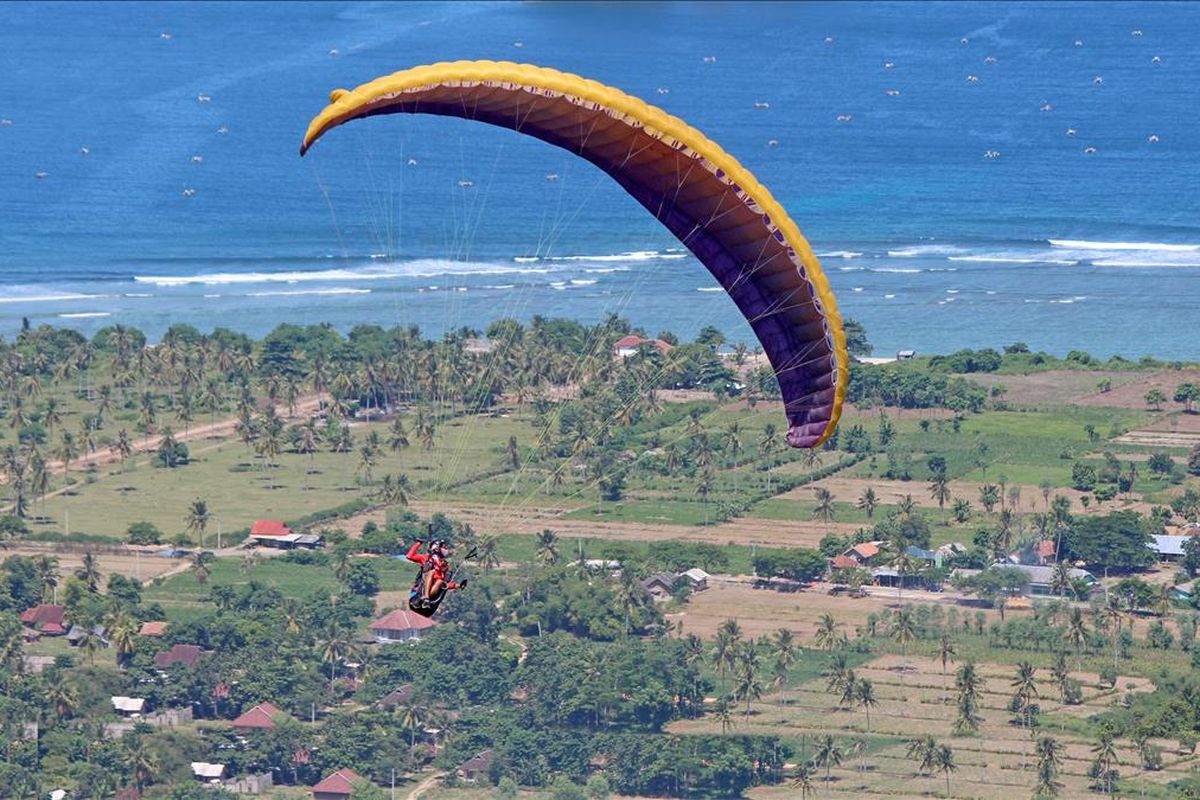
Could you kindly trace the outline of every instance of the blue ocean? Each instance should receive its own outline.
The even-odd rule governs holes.
[[[563,151],[507,131],[455,119],[397,116],[365,120],[331,132],[302,160],[297,151],[308,121],[325,106],[329,91],[414,65],[461,58],[523,61],[580,73],[637,95],[694,124],[752,170],[786,207],[821,258],[844,315],[863,321],[879,356],[906,347],[929,353],[1023,341],[1036,349],[1200,360],[1200,6],[1188,3],[712,3],[580,4],[460,3],[0,4],[0,334],[11,338],[24,323],[68,325],[89,333],[116,322],[140,327],[154,339],[173,321],[263,334],[281,322],[419,326],[428,336],[506,316],[559,315],[593,321],[617,312],[652,333],[669,328],[687,337],[708,324],[751,344],[753,335],[713,279],[662,227],[598,170]]]

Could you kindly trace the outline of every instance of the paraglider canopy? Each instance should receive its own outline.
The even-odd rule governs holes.
[[[302,156],[328,130],[356,118],[385,114],[418,113],[460,117],[508,128],[561,147],[597,165],[656,217],[707,267],[740,309],[757,336],[779,382],[789,424],[787,442],[794,447],[817,447],[833,433],[841,412],[848,374],[846,341],[833,293],[815,255],[787,213],[756,178],[712,141],[680,119],[615,88],[555,69],[506,62],[462,61],[420,66],[376,79],[353,90],[335,89],[330,103],[310,124],[300,151]]]

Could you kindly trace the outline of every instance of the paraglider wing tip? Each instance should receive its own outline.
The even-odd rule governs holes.
[[[335,103],[350,92],[343,88],[336,88],[330,92],[329,98],[331,103]]]

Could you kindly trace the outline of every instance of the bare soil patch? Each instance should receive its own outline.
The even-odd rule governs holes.
[[[165,558],[151,554],[138,555],[131,553],[121,555],[98,553],[97,559],[103,585],[110,574],[116,574],[145,581],[155,578],[180,565],[179,559]],[[60,575],[69,575],[82,565],[84,551],[74,552],[62,552],[46,547],[16,545],[0,551],[3,556],[18,555],[35,558],[43,556],[48,556],[58,559]]]
[[[1103,405],[1145,409],[1144,395],[1148,388],[1138,394],[1126,388],[1137,383],[1148,375],[1128,372],[1069,370],[1055,370],[1021,375],[985,373],[972,373],[959,376],[990,388],[998,384],[1007,390],[1002,399],[1018,405],[1053,405],[1076,404]],[[1112,391],[1102,394],[1097,390],[1099,382],[1106,379],[1112,382]],[[1084,400],[1095,395],[1115,402],[1089,403]]]
[[[1162,406],[1162,411],[1174,411],[1183,409],[1183,404],[1171,400],[1178,385],[1182,383],[1200,381],[1200,370],[1191,369],[1187,370],[1167,370],[1151,373],[1109,373],[1089,372],[1081,374],[1092,376],[1091,389],[1075,398],[1074,403],[1082,405],[1120,407],[1143,410],[1148,408],[1144,397],[1153,387],[1158,389],[1169,399]],[[1099,392],[1096,385],[1102,377],[1109,377],[1114,384],[1109,392]]]
[[[410,507],[419,514],[428,515],[439,511],[471,525],[476,532],[483,535],[515,534],[534,535],[548,527],[564,538],[591,538],[640,541],[673,540],[778,547],[815,547],[828,532],[846,533],[856,531],[859,525],[848,523],[825,523],[817,521],[785,521],[750,518],[741,518],[717,525],[703,526],[594,521],[585,519],[567,519],[562,516],[568,510],[551,508],[509,507],[432,502],[416,502]],[[368,521],[383,523],[385,512],[381,510],[355,515],[337,524],[353,534]]]

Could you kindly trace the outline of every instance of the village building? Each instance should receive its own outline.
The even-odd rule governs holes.
[[[656,602],[661,602],[671,599],[673,595],[675,584],[675,578],[669,574],[663,573],[658,573],[643,581],[642,584],[645,589]]]
[[[76,625],[72,625],[66,635],[66,640],[70,646],[76,647],[88,636],[89,632],[84,626]],[[97,625],[92,627],[90,634],[100,646],[105,648],[109,647],[111,643],[108,637],[106,628],[102,625]]]
[[[702,569],[698,568],[692,568],[680,574],[679,579],[686,581],[693,592],[703,591],[708,588],[708,582],[710,575]]]
[[[250,537],[256,545],[270,547],[279,549],[314,548],[320,545],[322,537],[318,534],[303,534],[293,532],[284,522],[277,520],[260,519],[255,521],[250,532]]]
[[[412,684],[405,684],[382,696],[376,703],[385,708],[390,709],[410,703],[414,694],[414,690]]]
[[[198,780],[207,783],[219,783],[220,779],[224,777],[225,765],[205,762],[192,762],[190,764],[194,777]]]
[[[67,634],[67,629],[65,625],[66,606],[57,604],[40,604],[23,612],[20,616],[20,621],[30,633],[53,636]]]
[[[232,721],[232,725],[235,731],[243,735],[257,730],[272,730],[275,726],[275,719],[287,714],[269,702],[263,702],[248,710]]]
[[[492,749],[486,749],[461,764],[455,773],[463,782],[474,784],[482,780],[487,781],[494,755]]]
[[[623,337],[614,344],[613,351],[615,356],[621,358],[627,358],[636,354],[641,346],[645,344],[652,346],[664,355],[674,349],[672,345],[659,339],[647,339],[631,334]]]
[[[853,566],[862,567],[869,566],[872,562],[879,554],[881,550],[881,542],[875,541],[870,542],[864,542],[856,544],[849,548],[841,554],[846,560],[841,563],[848,564],[853,561]]]
[[[327,776],[311,788],[314,800],[347,800],[352,796],[354,784],[365,780],[351,769],[343,768]]]
[[[166,651],[161,651],[154,656],[154,662],[158,668],[165,670],[175,664],[180,664],[188,668],[194,667],[204,652],[198,645],[186,644],[176,644]]]
[[[111,701],[115,711],[120,715],[124,717],[138,717],[143,713],[146,701],[145,698],[137,698],[121,696],[112,696]]]
[[[1182,535],[1152,535],[1152,541],[1147,545],[1161,561],[1178,561],[1183,557],[1184,553],[1183,547],[1190,537]]]
[[[384,644],[399,642],[413,642],[419,640],[423,634],[437,624],[431,619],[404,609],[396,609],[371,623],[369,627],[377,643]]]
[[[138,635],[141,636],[155,638],[162,637],[166,632],[169,623],[165,621],[147,621],[141,625]]]

